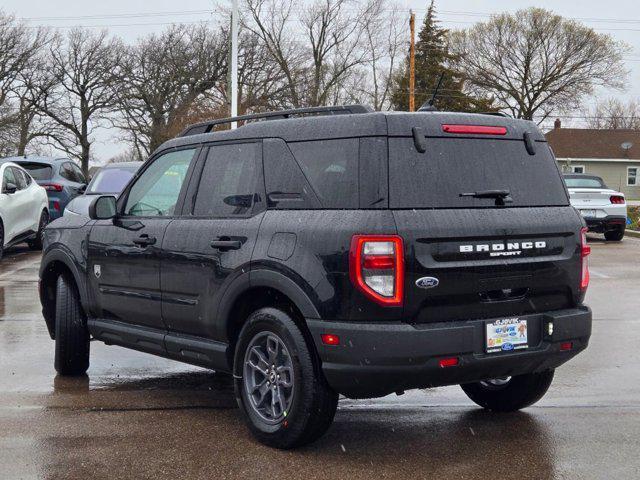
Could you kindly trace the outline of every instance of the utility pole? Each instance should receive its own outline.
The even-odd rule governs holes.
[[[409,69],[410,67],[409,86],[409,111],[414,113],[415,109],[415,13],[412,11],[410,11],[410,62]]]
[[[238,114],[238,0],[232,0],[231,36],[231,90],[230,94],[231,98],[231,117],[236,117]],[[231,122],[231,129],[237,129],[237,122]]]

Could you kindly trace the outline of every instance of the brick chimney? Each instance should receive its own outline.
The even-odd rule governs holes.
[[[561,120],[558,118],[557,117],[554,123],[554,129],[560,129],[561,127]]]

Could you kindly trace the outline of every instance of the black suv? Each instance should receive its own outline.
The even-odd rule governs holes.
[[[439,112],[411,113],[375,113],[358,106],[299,110],[240,117],[246,124],[235,130],[213,131],[227,120],[198,124],[161,146],[117,198],[102,195],[91,204],[90,217],[61,218],[46,229],[40,288],[44,317],[55,342],[55,369],[62,375],[84,374],[89,365],[89,340],[98,340],[233,374],[237,400],[255,437],[271,446],[289,448],[317,440],[333,422],[339,394],[354,398],[377,397],[404,390],[458,384],[475,403],[493,411],[513,411],[533,404],[546,393],[556,368],[587,347],[591,331],[591,311],[582,304],[588,281],[585,223],[569,202],[567,192],[546,139],[532,122],[497,116]]]

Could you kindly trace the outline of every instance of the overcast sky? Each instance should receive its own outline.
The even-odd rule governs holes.
[[[215,21],[215,16],[211,14],[215,2],[211,0],[156,0],[152,1],[132,0],[89,1],[84,0],[2,0],[0,7],[4,11],[29,20],[33,25],[44,24],[62,28],[77,25],[81,25],[93,28],[108,28],[128,42],[132,42],[144,34],[165,29],[169,23],[180,22]],[[534,5],[552,10],[561,15],[579,20],[602,33],[606,33],[629,44],[632,50],[625,58],[627,67],[630,71],[628,92],[597,92],[600,97],[616,96],[622,98],[640,98],[640,2],[636,0],[613,0],[606,2],[599,0],[511,0],[507,2],[503,0],[435,0],[442,26],[452,29],[467,27],[478,21],[486,20],[491,13],[516,10]],[[106,135],[101,134],[94,145],[97,159],[104,160],[124,149]],[[406,6],[406,10],[413,8],[421,22],[429,2],[425,0],[399,0],[400,4]],[[225,0],[220,0],[217,4],[225,5]]]

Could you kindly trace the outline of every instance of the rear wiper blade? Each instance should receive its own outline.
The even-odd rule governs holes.
[[[513,199],[511,198],[511,194],[509,190],[484,190],[475,192],[463,193],[458,194],[461,197],[470,197],[482,199],[489,199],[491,198],[496,200],[496,205],[501,206],[505,205],[507,203],[512,203]]]
[[[460,193],[459,196],[462,197],[485,198],[490,198],[503,199],[511,195],[509,190],[484,190],[480,191],[467,193]]]

